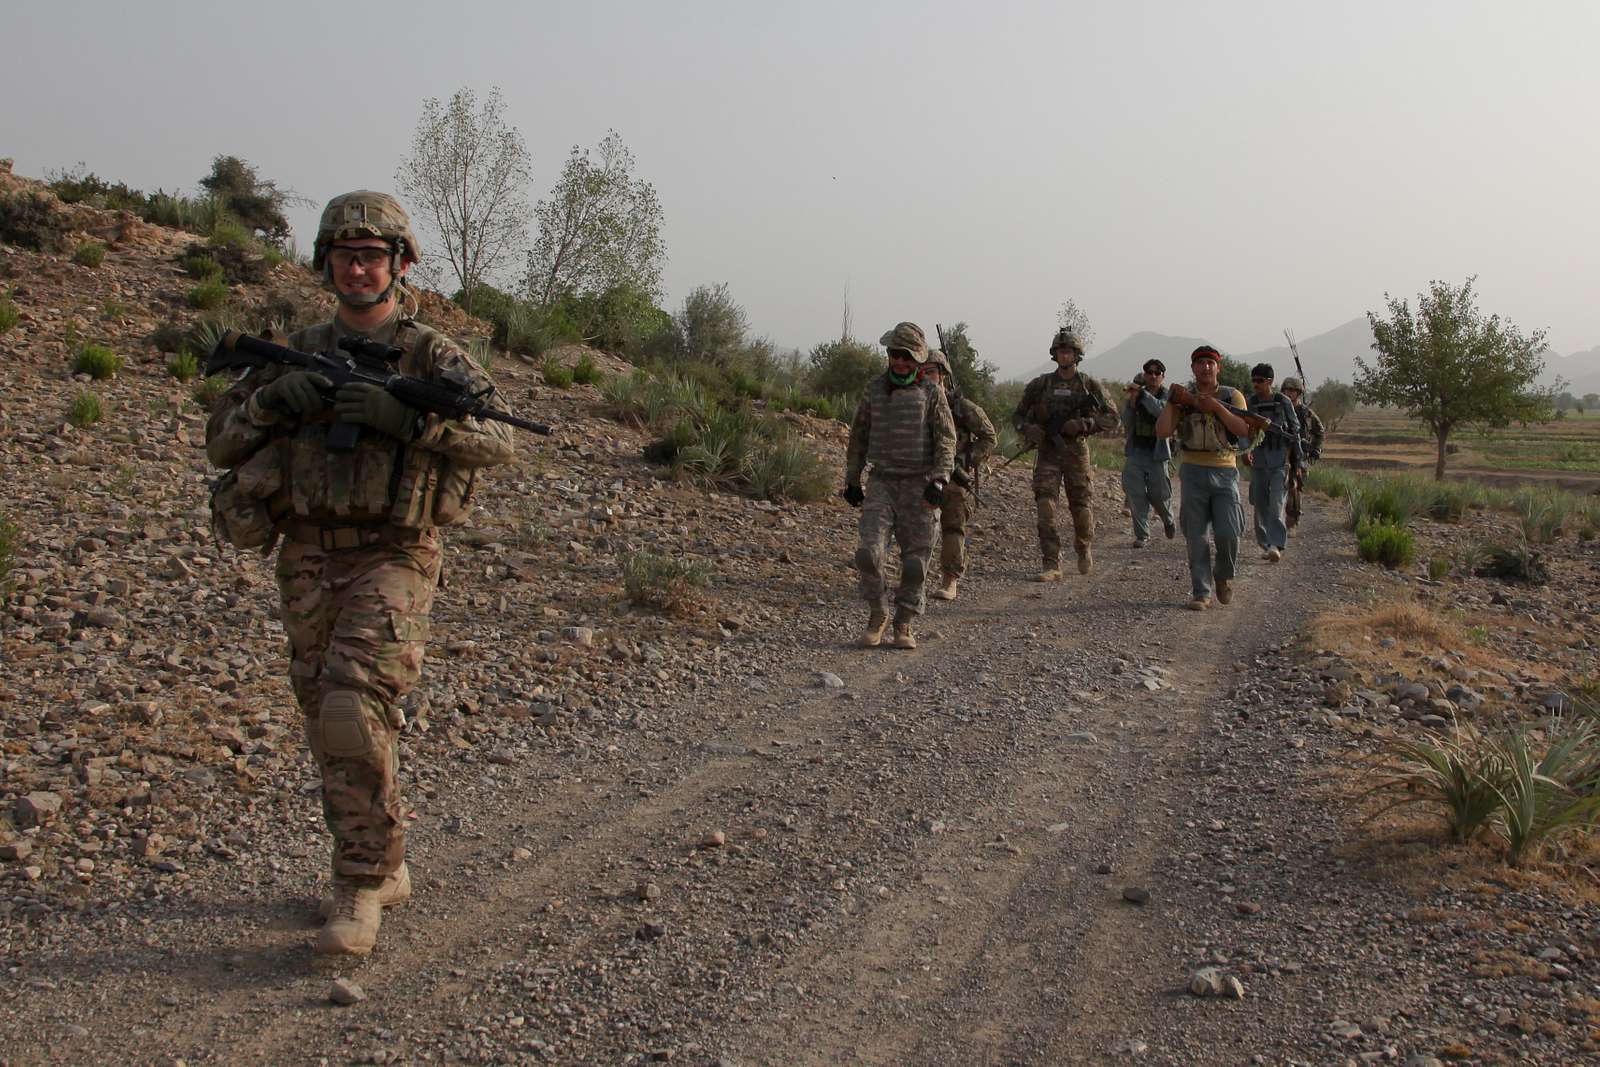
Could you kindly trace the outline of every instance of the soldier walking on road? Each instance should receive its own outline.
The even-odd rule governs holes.
[[[959,394],[954,376],[944,352],[934,348],[920,371],[924,379],[943,386],[956,429],[956,462],[940,508],[941,552],[941,583],[927,595],[941,600],[955,600],[958,594],[958,582],[966,567],[966,528],[982,465],[997,445],[997,434],[986,412],[975,402]]]
[[[1056,502],[1064,486],[1073,526],[1079,574],[1091,573],[1094,524],[1092,509],[1092,467],[1087,437],[1117,426],[1117,414],[1098,383],[1078,371],[1083,358],[1082,345],[1075,333],[1064,328],[1055,333],[1049,351],[1058,368],[1029,382],[1015,412],[1015,429],[1038,453],[1033,479],[1038,534],[1043,564],[1038,581],[1052,582],[1061,580],[1060,543],[1056,519]]]
[[[383,909],[411,896],[397,764],[402,699],[419,680],[442,551],[437,527],[465,519],[476,469],[512,459],[510,428],[497,422],[424,415],[376,385],[349,383],[336,391],[326,376],[280,364],[251,371],[217,402],[207,426],[207,455],[238,495],[217,494],[213,511],[238,545],[268,552],[282,538],[276,569],[294,693],[305,718],[308,743],[321,774],[324,817],[333,838],[333,891],[315,947],[319,954],[365,955],[374,948]],[[334,319],[299,331],[287,343],[300,351],[333,353],[340,338],[365,337],[400,350],[396,373],[479,390],[493,389],[489,378],[455,344],[404,314],[405,275],[418,258],[418,245],[400,203],[385,194],[360,191],[333,198],[322,214],[311,260],[339,298]],[[330,450],[329,429],[338,422],[361,427],[353,449]],[[240,502],[230,513],[223,499]]]
[[[1145,547],[1149,538],[1149,514],[1152,508],[1161,519],[1165,536],[1172,540],[1176,531],[1170,511],[1171,486],[1170,477],[1171,444],[1168,440],[1156,436],[1155,425],[1167,403],[1168,393],[1165,383],[1165,367],[1161,360],[1152,358],[1145,363],[1143,369],[1127,390],[1121,418],[1126,432],[1122,483],[1133,525],[1134,547]]]
[[[929,358],[924,332],[912,322],[902,322],[880,338],[888,353],[889,371],[869,382],[852,420],[847,449],[846,486],[841,495],[851,504],[862,508],[856,557],[861,593],[871,609],[862,645],[876,648],[882,641],[888,621],[887,587],[884,574],[888,538],[892,532],[900,547],[900,581],[895,596],[893,647],[912,650],[916,645],[910,621],[925,611],[924,589],[933,536],[933,510],[942,504],[954,464],[956,433],[943,388],[918,378],[918,367]],[[862,476],[870,462],[871,477],[863,491]]]
[[[1180,451],[1181,524],[1185,535],[1191,581],[1190,609],[1203,610],[1209,607],[1214,590],[1218,603],[1230,603],[1244,519],[1239,495],[1234,439],[1248,437],[1248,424],[1230,409],[1241,409],[1245,399],[1237,390],[1219,384],[1220,353],[1205,344],[1192,352],[1191,363],[1194,380],[1188,390],[1173,390],[1156,426],[1157,437],[1176,437]],[[1207,537],[1208,529],[1215,540],[1215,566]]]
[[[1292,404],[1300,426],[1303,463],[1290,482],[1285,514],[1287,529],[1292,532],[1297,525],[1301,514],[1301,496],[1309,466],[1320,459],[1325,438],[1325,428],[1321,419],[1302,399],[1304,393],[1303,384],[1298,377],[1290,377],[1283,382],[1282,391]]]
[[[1287,547],[1286,506],[1289,486],[1304,468],[1300,447],[1300,427],[1291,401],[1273,389],[1274,371],[1270,364],[1260,363],[1251,370],[1252,394],[1248,403],[1249,411],[1269,421],[1271,425],[1251,452],[1245,454],[1245,464],[1251,469],[1250,490],[1255,538],[1267,561],[1277,563]]]

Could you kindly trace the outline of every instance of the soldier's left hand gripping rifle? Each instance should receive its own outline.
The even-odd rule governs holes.
[[[548,436],[551,427],[492,409],[493,385],[474,391],[468,383],[435,382],[398,374],[395,369],[402,354],[401,350],[366,338],[342,338],[338,343],[341,354],[305,353],[235,331],[226,332],[207,359],[206,376],[240,368],[259,368],[273,363],[301,368],[327,377],[334,390],[350,382],[379,386],[399,401],[420,412],[455,420],[466,417],[500,422]],[[332,421],[326,442],[330,451],[348,451],[354,448],[362,426],[353,422]]]

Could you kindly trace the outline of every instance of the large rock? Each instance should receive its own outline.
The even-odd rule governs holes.
[[[54,819],[61,811],[63,800],[57,793],[40,791],[30,793],[16,799],[13,810],[13,820],[19,829],[27,829],[42,825]]]

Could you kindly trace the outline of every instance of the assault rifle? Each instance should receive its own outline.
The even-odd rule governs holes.
[[[970,492],[976,505],[983,506],[979,493],[980,473],[973,461],[973,449],[975,443],[969,434],[967,445],[958,456],[956,470],[952,472],[952,480]],[[953,417],[957,416],[957,410],[960,398],[958,383],[954,379],[953,364],[947,391]],[[952,357],[941,324],[936,324],[936,331],[941,349],[948,363]]]
[[[1222,404],[1225,410],[1244,421],[1251,436],[1260,433],[1274,434],[1281,438],[1292,448],[1298,445],[1299,440],[1298,436],[1276,426],[1268,419],[1247,410],[1235,408],[1230,405]],[[1174,384],[1169,389],[1169,403],[1179,407],[1192,409],[1197,406],[1197,398],[1184,386]]]
[[[433,382],[394,372],[403,351],[370,339],[351,337],[339,339],[338,346],[344,354],[305,353],[236,331],[226,331],[209,356],[205,368],[206,376],[241,368],[259,368],[273,363],[292,366],[326,376],[336,389],[352,381],[381,387],[396,399],[417,410],[450,419],[473,418],[500,422],[543,435],[551,433],[551,427],[517,417],[489,407],[495,391],[493,385],[473,392],[467,383]],[[330,424],[327,440],[329,451],[353,450],[362,427],[354,422],[335,421]]]

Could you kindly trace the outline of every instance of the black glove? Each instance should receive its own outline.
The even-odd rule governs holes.
[[[965,467],[957,466],[952,472],[950,480],[963,488],[970,488],[972,484],[972,476]]]
[[[329,406],[323,390],[332,390],[333,382],[322,374],[308,371],[293,371],[279,377],[259,389],[257,393],[261,405],[284,414],[305,417],[319,414]]]
[[[853,507],[860,507],[864,500],[865,495],[861,486],[857,484],[849,484],[842,491],[840,495]]]
[[[934,481],[928,484],[924,493],[924,499],[931,507],[941,507],[944,499],[944,482]]]
[[[379,385],[362,382],[349,382],[339,388],[336,394],[334,409],[341,421],[362,424],[403,441],[410,441],[416,436],[419,412],[395,398]]]

